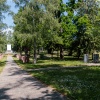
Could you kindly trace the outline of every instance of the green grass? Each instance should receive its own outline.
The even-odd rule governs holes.
[[[68,67],[65,69],[48,70],[36,71],[31,71],[30,74],[31,74],[46,84],[49,85],[53,86],[55,89],[64,94],[69,98],[72,100],[100,100],[100,66],[96,67],[90,67],[86,66],[82,67],[82,66],[80,67],[73,67],[75,68]],[[56,59],[50,60],[52,59],[44,60],[38,60],[37,64],[35,64],[35,65],[31,63],[27,64],[23,64],[20,60],[19,62],[15,57],[14,59],[17,63],[18,64],[25,69],[35,68],[54,67],[71,66],[78,66],[84,64],[82,63],[84,62],[73,59],[71,61],[71,59],[63,61],[57,60]]]
[[[23,64],[21,60],[20,62],[17,58],[13,57],[15,61],[16,62],[21,65],[24,69],[28,69],[41,68],[55,67],[66,67],[75,66],[79,66],[84,64],[82,60],[70,59],[61,60],[57,59],[42,59],[44,60],[39,59],[37,62],[37,64],[33,64],[32,59],[31,62],[24,64]]]
[[[100,67],[81,67],[79,68],[69,68],[57,70],[36,71],[30,72],[31,74],[48,85],[50,85],[57,89],[60,92],[64,94],[70,98],[72,100],[100,100]]]
[[[6,56],[4,56],[0,61],[0,73],[1,73],[6,63]]]

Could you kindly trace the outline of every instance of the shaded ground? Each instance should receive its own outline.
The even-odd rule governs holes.
[[[50,87],[48,87],[41,83],[31,76],[24,71],[15,63],[14,62],[11,56],[8,56],[7,58],[7,62],[6,66],[0,76],[0,100],[4,99],[9,100],[67,100],[64,96],[59,93],[55,91]]]

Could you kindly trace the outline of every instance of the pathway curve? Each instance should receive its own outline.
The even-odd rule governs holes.
[[[8,56],[7,59],[7,63],[3,71],[0,75],[0,100],[67,100],[64,96],[59,93],[55,91],[50,87],[46,86],[37,80],[26,72],[19,67],[13,60],[11,56]]]

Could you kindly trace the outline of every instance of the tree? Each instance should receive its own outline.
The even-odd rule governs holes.
[[[91,44],[92,46],[93,38],[93,31],[95,19],[96,15],[97,17],[98,9],[98,5],[96,1],[97,0],[87,0],[89,1],[83,0],[69,0],[66,4],[66,9],[67,15],[68,16],[64,17],[64,21],[65,19],[67,23],[64,25],[62,25],[66,27],[64,28],[70,31],[67,32],[66,30],[67,34],[68,32],[71,33],[73,33],[69,35],[70,36],[69,38],[72,40],[67,43],[70,43],[69,49],[70,48],[72,54],[72,50],[73,51],[77,52],[78,59],[82,53],[89,53],[91,51],[92,47]],[[70,24],[70,28],[69,26]],[[68,33],[67,35],[68,37]]]
[[[30,28],[31,26],[27,23],[31,21],[29,19],[27,22],[27,18],[29,18],[29,17],[26,11],[25,12],[26,8],[22,9],[21,7],[18,13],[18,15],[17,13],[14,17],[14,22],[16,26],[14,28],[15,32],[14,30],[14,44],[17,42],[17,43],[19,46],[19,48],[15,48],[17,47],[14,45],[15,51],[16,50],[20,51],[20,54],[22,50],[23,52],[24,51],[26,56],[29,54],[27,54],[29,50],[29,46],[31,49],[31,42],[32,44],[31,40],[32,42],[32,37],[30,33]]]
[[[47,41],[45,40],[49,39],[54,41],[54,37],[57,36],[57,32],[59,25],[57,18],[56,20],[54,16],[54,11],[57,9],[58,1],[57,2],[53,1],[48,2],[43,0],[44,1],[37,0],[35,1],[31,0],[28,4],[23,7],[19,13],[20,14],[15,15],[15,22],[16,26],[15,27],[15,31],[19,31],[17,33],[25,35],[26,32],[32,36],[32,40],[31,38],[32,43],[31,46],[33,47],[34,51],[34,63],[36,63],[37,56],[35,55],[38,53],[36,53],[38,45],[39,42],[40,44],[40,40]],[[47,24],[48,22],[48,26]]]
[[[7,42],[6,39],[7,41],[6,37],[7,39],[6,34],[5,32],[0,32],[0,53],[4,53],[4,52],[6,49],[6,44]]]
[[[2,14],[5,13],[9,10],[9,6],[6,4],[6,0],[0,0],[0,52],[4,52],[5,48],[6,40],[6,35],[3,31],[2,33],[3,29],[4,29],[8,26],[6,24],[2,22],[2,19],[6,17]]]
[[[97,2],[95,1],[97,0],[87,0],[89,1],[83,0],[84,1],[80,1],[80,5],[79,9],[77,13],[77,17],[78,15],[76,23],[78,30],[77,34],[80,34],[78,35],[77,35],[79,42],[80,45],[78,45],[78,51],[85,53],[89,53],[94,47],[93,46],[93,41],[94,35],[93,37],[94,32],[93,34],[94,25],[96,18],[96,16],[98,16],[99,7]]]
[[[67,49],[68,50],[69,48],[70,52],[69,55],[72,55],[73,46],[71,46],[73,41],[74,35],[77,31],[77,28],[74,21],[75,16],[74,11],[76,8],[76,4],[75,0],[68,0],[70,1],[66,2],[66,4],[61,3],[61,9],[60,13],[61,11],[60,16],[61,30],[59,35],[63,38],[63,45],[59,48],[61,48],[60,50],[61,52],[60,56],[62,53],[62,48],[62,47]]]

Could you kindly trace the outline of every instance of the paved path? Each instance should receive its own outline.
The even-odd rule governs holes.
[[[48,87],[43,84],[37,80],[33,77],[28,74],[28,73],[24,71],[15,63],[14,62],[11,56],[8,56],[7,59],[7,63],[3,71],[0,75],[0,100],[68,100],[64,98],[60,93],[56,92],[50,87]]]

